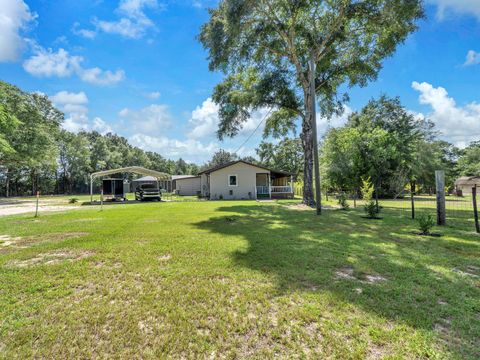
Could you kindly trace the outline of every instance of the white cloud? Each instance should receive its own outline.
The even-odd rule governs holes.
[[[91,125],[91,129],[98,132],[102,134],[107,134],[105,133],[113,132],[113,130],[105,121],[98,117],[95,117],[93,120],[93,124]]]
[[[317,133],[319,139],[326,133],[329,128],[333,128],[340,127],[346,124],[348,117],[352,114],[352,110],[349,106],[345,106],[343,113],[339,116],[335,115],[330,118],[322,117],[317,113]]]
[[[428,3],[433,4],[438,6],[437,14],[437,18],[441,20],[445,18],[447,13],[451,12],[459,14],[469,14],[474,16],[480,19],[480,0],[428,0]]]
[[[57,106],[63,111],[67,113],[73,113],[86,114],[88,111],[87,105],[88,101],[87,95],[83,92],[76,93],[72,93],[65,91],[61,91],[50,97],[52,102]]]
[[[17,60],[22,51],[25,46],[25,41],[21,35],[21,31],[26,29],[31,22],[38,16],[31,12],[27,4],[21,0],[0,0],[0,62]]]
[[[150,29],[156,29],[155,25],[151,19],[144,13],[144,8],[155,8],[159,6],[156,0],[121,0],[116,11],[121,17],[115,21],[109,21],[94,19],[94,24],[98,30],[108,33],[118,34],[124,37],[136,39],[141,37]]]
[[[209,98],[203,102],[201,106],[197,106],[197,108],[192,111],[191,117],[188,122],[190,130],[187,135],[189,138],[196,139],[212,136],[214,136],[218,128],[219,119],[218,112],[219,108],[213,101],[211,98]]]
[[[167,105],[159,105],[153,104],[139,110],[133,110],[126,108],[122,109],[119,113],[120,116],[128,120],[131,124],[135,132],[153,135],[161,133],[170,127],[172,122],[172,118]]]
[[[149,99],[155,100],[159,98],[161,95],[161,93],[157,91],[153,91],[155,92],[150,92],[145,94],[145,98],[146,97]]]
[[[71,56],[68,52],[61,48],[56,52],[54,52],[50,49],[46,50],[40,47],[36,47],[34,55],[24,62],[23,66],[26,71],[35,76],[43,76],[50,77],[48,76],[66,77],[72,75],[79,67],[84,58],[77,56]]]
[[[467,54],[465,63],[464,64],[465,66],[476,65],[480,64],[480,53],[475,52],[474,50],[470,50]]]
[[[132,144],[145,150],[154,151],[159,153],[168,158],[177,158],[181,157],[186,160],[196,162],[198,163],[210,158],[214,152],[220,149],[219,145],[215,142],[211,142],[206,145],[203,144],[197,140],[191,139],[183,140],[171,139],[164,136],[158,136],[158,137],[137,133],[130,137],[129,140]]]
[[[88,131],[94,130],[104,134],[108,132],[113,132],[113,130],[105,121],[98,117],[94,118],[91,122],[88,116],[88,96],[83,92],[76,93],[65,91],[61,91],[50,97],[51,101],[61,110],[67,115],[63,124],[62,123],[63,128],[71,132]]]
[[[194,139],[198,139],[206,137],[214,137],[218,129],[219,119],[219,107],[215,104],[211,98],[207,98],[200,106],[193,110],[190,118],[188,122],[190,130],[187,134],[188,137]],[[252,112],[250,117],[243,125],[238,135],[242,136],[249,135],[254,131],[265,118],[268,113],[268,109],[261,108],[263,109],[256,110]],[[258,134],[262,135],[263,123],[257,131]]]
[[[87,69],[79,69],[78,74],[81,79],[86,82],[97,85],[108,85],[117,83],[125,79],[125,74],[123,70],[118,70],[114,72],[108,71],[110,70],[105,71],[97,67]]]
[[[89,39],[91,39],[95,38],[97,34],[96,33],[94,30],[92,30],[80,28],[80,24],[77,22],[75,22],[72,28],[72,32],[76,35]]]
[[[434,88],[431,84],[424,82],[423,83],[413,82],[411,87],[415,90],[420,92],[419,101],[421,104],[428,105],[432,108],[432,112],[425,116],[435,123],[437,129],[445,139],[452,142],[458,146],[463,147],[473,140],[478,140],[480,133],[480,103],[472,102],[463,106],[458,106],[453,98],[449,96],[447,90],[442,87]]]
[[[56,53],[51,49],[47,50],[39,46],[34,46],[34,55],[27,59],[23,64],[24,69],[29,73],[35,76],[42,76],[49,77],[53,76],[62,77],[67,77],[75,74],[83,81],[97,85],[109,85],[117,83],[121,81],[125,78],[125,74],[123,70],[118,70],[115,72],[105,71],[97,67],[91,68],[83,68],[81,65],[84,59],[80,56],[75,56],[71,55],[61,47]]]

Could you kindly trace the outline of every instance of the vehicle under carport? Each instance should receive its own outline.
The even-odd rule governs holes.
[[[113,175],[123,173],[133,173],[146,176],[151,176],[155,178],[157,183],[157,188],[160,181],[171,181],[171,175],[166,173],[160,172],[157,171],[135,166],[127,167],[101,171],[90,174],[90,199],[93,204],[93,183],[94,179]],[[126,188],[123,183],[122,184],[123,189]],[[120,189],[120,187],[117,188]]]

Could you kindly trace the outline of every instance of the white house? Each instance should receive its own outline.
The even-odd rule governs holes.
[[[247,199],[270,198],[293,198],[293,193],[292,174],[286,172],[273,170],[268,168],[250,163],[242,160],[238,160],[207,169],[199,173],[200,177],[201,192],[202,196],[215,200],[218,199]]]

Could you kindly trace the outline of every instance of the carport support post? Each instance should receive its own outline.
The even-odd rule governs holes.
[[[93,177],[94,176],[90,175],[90,195],[91,201],[89,202],[93,203]]]
[[[477,189],[476,184],[472,189],[472,197],[474,214],[474,218],[476,230],[477,233],[480,233],[480,227],[478,214],[477,203]]]
[[[445,172],[442,170],[435,171],[436,187],[436,196],[437,218],[437,225],[446,225],[446,220],[445,185]]]

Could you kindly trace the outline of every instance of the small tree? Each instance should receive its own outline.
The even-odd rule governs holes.
[[[372,218],[372,219],[376,217],[379,211],[379,207],[377,210],[377,207],[374,198],[373,200],[374,187],[372,183],[371,182],[370,178],[366,178],[368,179],[362,179],[362,185],[360,190],[361,190],[362,197],[365,202],[364,209],[368,217],[368,218]]]
[[[420,234],[423,235],[429,235],[431,230],[435,225],[436,221],[434,217],[429,213],[422,213],[418,218],[418,223],[420,230]]]
[[[349,209],[349,205],[347,200],[347,196],[343,191],[340,195],[339,193],[337,200],[339,205],[341,206],[342,210],[347,210]]]

